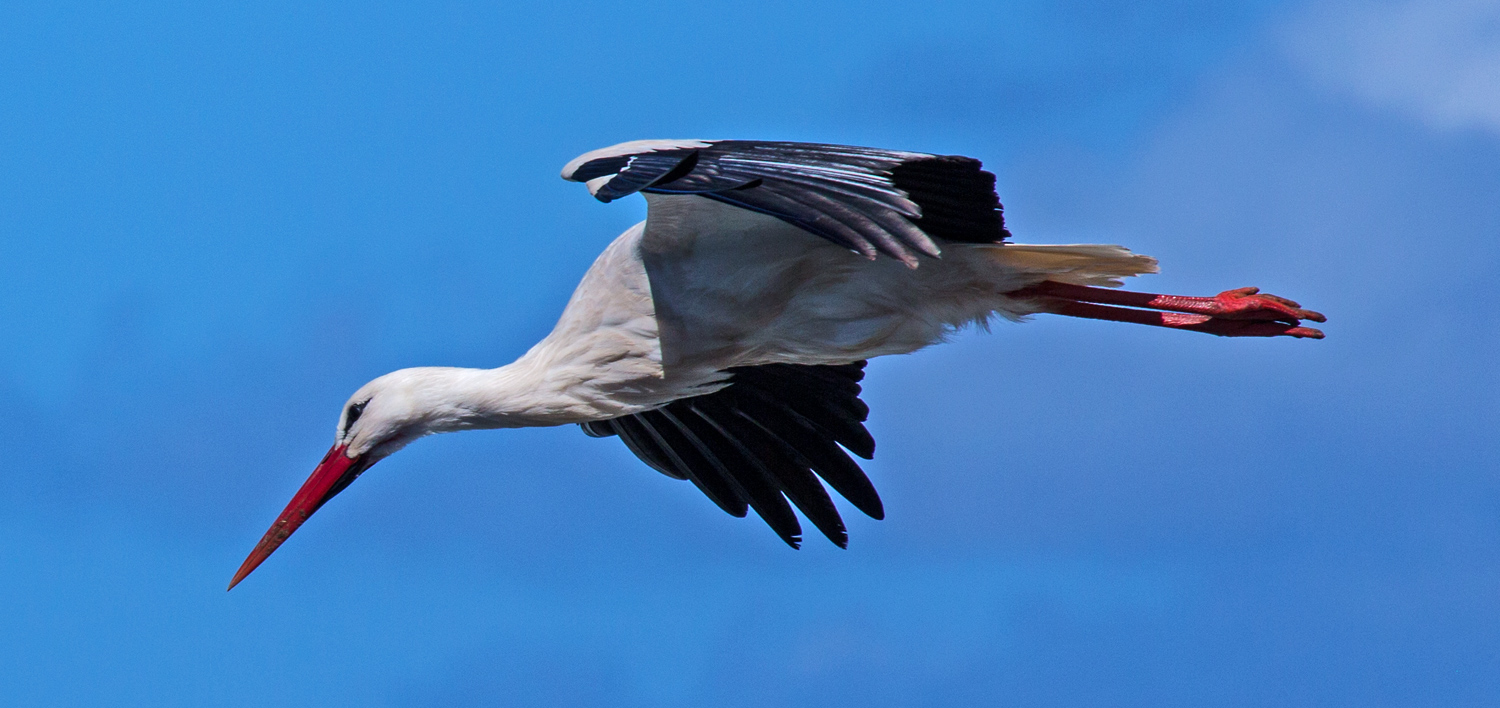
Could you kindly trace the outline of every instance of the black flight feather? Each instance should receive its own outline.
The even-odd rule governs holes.
[[[582,424],[584,432],[597,438],[618,435],[631,451],[651,467],[671,477],[690,480],[718,506],[734,516],[744,516],[752,507],[788,545],[799,546],[801,528],[788,500],[831,541],[844,548],[848,536],[837,509],[820,479],[864,513],[880,520],[885,515],[878,493],[849,452],[868,458],[874,453],[874,442],[863,424],[869,409],[859,398],[865,361],[842,365],[806,365],[776,364],[728,369],[729,385],[712,393],[682,399],[643,413]]]

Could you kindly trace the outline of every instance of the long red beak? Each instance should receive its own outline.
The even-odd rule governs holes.
[[[243,563],[229,584],[231,590],[263,562],[308,518],[325,503],[344,489],[374,462],[366,461],[364,456],[353,458],[346,456],[346,445],[335,445],[326,455]]]

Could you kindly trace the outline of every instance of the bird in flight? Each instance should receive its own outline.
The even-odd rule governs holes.
[[[1292,301],[1244,287],[1203,298],[1120,291],[1123,278],[1157,271],[1157,260],[1114,245],[1029,245],[1010,242],[991,175],[973,158],[822,144],[722,140],[650,140],[630,142],[584,154],[563,167],[562,178],[581,183],[602,203],[640,192],[648,203],[648,217],[616,238],[587,271],[552,332],[515,362],[495,369],[424,367],[398,370],[363,385],[342,408],[333,446],[232,578],[230,589],[256,568],[314,512],[378,461],[428,434],[466,430],[576,424],[592,437],[617,437],[645,464],[667,476],[691,482],[724,511],[741,518],[753,509],[785,543],[798,547],[802,530],[793,506],[832,542],[844,548],[848,535],[828,488],[870,517],[884,518],[883,502],[852,455],[870,460],[876,444],[864,425],[869,410],[859,398],[864,365],[872,357],[915,352],[969,325],[1042,313],[1142,324],[1226,336],[1323,338],[1322,332],[1302,324],[1326,319]]]

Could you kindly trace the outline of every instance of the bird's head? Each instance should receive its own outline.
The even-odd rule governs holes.
[[[430,433],[451,429],[464,417],[464,410],[445,401],[443,395],[447,381],[453,377],[451,369],[420,368],[396,371],[373,380],[363,386],[350,397],[341,410],[334,444],[244,562],[229,585],[231,589],[275,551],[306,519],[378,461],[396,452],[414,440]]]
[[[382,376],[364,385],[347,400],[340,413],[335,436],[335,449],[342,449],[350,459],[368,459],[370,464],[394,453],[412,441],[430,432],[431,412],[422,385],[423,377],[413,375],[416,370],[407,369]]]

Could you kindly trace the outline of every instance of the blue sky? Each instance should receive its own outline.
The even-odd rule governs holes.
[[[282,700],[323,706],[1266,705],[1485,705],[1500,682],[1500,478],[1495,465],[1500,327],[1492,300],[1500,243],[1500,5],[1478,0],[1389,2],[1113,2],[552,4],[528,9],[458,4],[11,3],[0,9],[0,579],[0,687],[17,706],[259,706]],[[546,333],[591,258],[645,211],[637,200],[601,206],[556,173],[576,153],[644,137],[736,137],[825,141],[976,155],[995,173],[1018,241],[1122,243],[1163,261],[1141,288],[1196,294],[1255,284],[1330,314],[1327,341],[1233,340],[1047,317],[872,365],[866,389],[880,451],[867,469],[886,499],[885,522],[849,513],[850,550],[812,540],[793,553],[756,521],[727,518],[695,490],[643,468],[621,445],[567,428],[451,435],[421,441],[366,474],[233,594],[223,584],[329,444],[341,402],[366,379],[405,365],[502,365]]]

